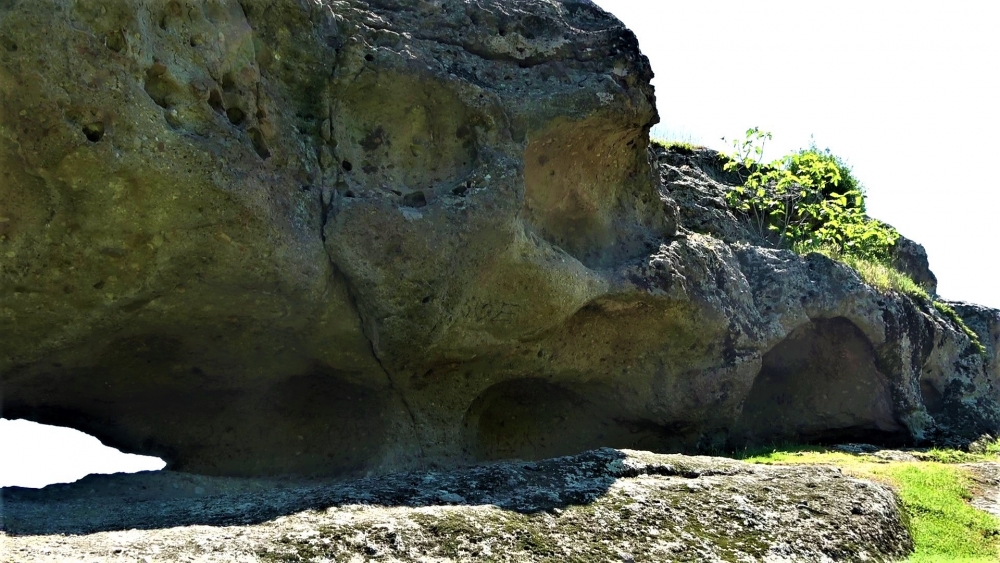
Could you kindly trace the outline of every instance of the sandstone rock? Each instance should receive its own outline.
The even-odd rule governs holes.
[[[648,148],[648,129],[657,120],[648,64],[631,33],[611,16],[583,0],[501,1],[220,0],[209,2],[116,0],[0,2],[0,195],[0,375],[4,415],[81,428],[117,448],[162,456],[172,469],[223,475],[320,474],[353,475],[512,458],[539,459],[608,446],[668,451],[703,450],[784,439],[909,442],[998,431],[996,346],[982,358],[962,331],[928,304],[874,291],[847,267],[824,257],[756,246],[721,201],[728,179],[712,152],[673,155]]]
[[[610,285],[590,268],[637,256],[674,228],[653,185],[644,150],[646,129],[655,120],[649,68],[630,32],[590,3],[393,3],[277,1],[157,2],[102,1],[81,3],[54,1],[0,4],[0,79],[4,216],[0,281],[0,361],[6,414],[80,427],[119,447],[165,456],[177,468],[213,472],[260,473],[311,470],[342,472],[407,466],[459,452],[463,410],[498,378],[480,373],[466,389],[456,388],[455,366],[557,327]],[[437,442],[447,443],[446,452],[427,451]]]
[[[757,395],[756,404],[768,405],[769,418],[761,425],[777,435],[788,420],[797,429],[784,431],[785,438],[801,439],[809,434],[810,418],[827,427],[822,433],[826,440],[847,438],[829,430],[863,427],[892,444],[893,423],[884,415],[891,403],[892,419],[906,427],[908,438],[964,444],[997,426],[1000,366],[996,352],[1000,311],[961,303],[952,304],[983,341],[991,342],[984,355],[978,355],[955,323],[937,313],[929,303],[921,303],[900,295],[881,295],[864,285],[854,272],[819,255],[799,257],[740,243],[753,238],[724,207],[724,192],[737,181],[720,170],[716,151],[666,151],[658,148],[656,155],[665,189],[680,205],[681,223],[729,243],[734,249],[747,248],[741,259],[742,272],[754,287],[756,310],[761,322],[750,323],[758,328],[778,323],[772,330],[787,340],[774,348],[774,340],[764,345],[776,373],[811,374],[805,378],[785,375],[774,393]],[[900,266],[933,293],[937,286],[921,246],[902,237],[897,255],[914,258]],[[763,369],[754,386],[765,386],[776,378]],[[858,408],[865,412],[865,424],[851,423],[846,419],[858,415]],[[803,330],[818,335],[802,341]],[[850,387],[860,392],[851,398]],[[816,331],[815,324],[828,327]],[[808,317],[809,325],[799,324]]]
[[[668,187],[668,194],[679,206],[679,222],[685,228],[701,234],[706,234],[730,243],[750,240],[752,236],[751,230],[744,228],[729,208],[725,198],[726,190],[740,183],[738,175],[723,169],[725,161],[723,155],[713,150],[689,150],[682,147],[672,147],[669,151],[653,147],[661,184]]]
[[[103,557],[112,552],[122,559],[223,561],[360,560],[375,558],[390,561],[550,561],[557,560],[632,561],[703,561],[766,560],[797,561],[895,561],[913,550],[895,494],[884,485],[853,479],[830,467],[751,465],[721,458],[670,456],[604,449],[536,463],[504,463],[460,471],[405,474],[361,480],[351,484],[299,483],[266,484],[256,480],[199,477],[168,472],[113,476],[94,476],[59,490],[8,490],[3,508],[4,546],[0,561],[25,563],[56,558]],[[455,504],[440,501],[441,492],[466,499]],[[189,492],[198,483],[209,493],[196,498]]]

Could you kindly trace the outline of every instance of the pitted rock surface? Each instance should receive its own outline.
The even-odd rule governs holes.
[[[973,497],[970,502],[975,507],[1000,518],[1000,463],[992,462],[982,462],[964,465],[970,473],[974,485],[973,490]]]
[[[569,457],[533,462],[502,463],[459,471],[403,474],[365,479],[346,484],[277,482],[161,473],[89,477],[72,485],[50,487],[41,491],[8,490],[3,507],[4,532],[0,532],[0,561],[24,563],[49,560],[156,561],[357,561],[375,558],[386,561],[614,561],[896,561],[913,549],[895,495],[885,486],[846,477],[837,469],[826,467],[752,465],[720,458],[676,456],[603,449]]]
[[[650,68],[632,33],[592,3],[580,0],[211,0],[0,0],[0,381],[4,416],[77,427],[122,450],[162,456],[172,469],[213,475],[364,475],[508,459],[544,459],[604,446],[664,451],[693,451],[780,440],[913,442],[970,439],[999,430],[996,310],[961,309],[988,348],[981,356],[961,329],[927,303],[875,291],[842,263],[756,245],[723,202],[730,178],[713,151],[670,152],[648,146],[648,130],[657,120]]]

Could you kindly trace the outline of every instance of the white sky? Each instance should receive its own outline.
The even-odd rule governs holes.
[[[758,126],[775,134],[768,159],[808,145],[811,134],[821,148],[828,147],[848,161],[868,190],[868,211],[926,247],[943,297],[1000,307],[1000,295],[993,282],[1000,184],[996,167],[1000,153],[1000,45],[1000,2],[813,1],[675,0],[595,0],[634,30],[653,67],[661,122],[654,134],[728,150],[720,137],[737,138],[749,127]],[[122,454],[77,431],[0,419],[0,485],[38,486],[75,480],[87,474],[162,468],[161,460]]]
[[[994,283],[1000,182],[996,167],[1000,160],[1000,2],[835,1],[594,0],[631,27],[652,64],[661,124],[653,133],[729,151],[720,138],[739,138],[748,127],[758,126],[775,134],[768,159],[808,145],[811,134],[819,145],[846,159],[867,189],[869,214],[895,226],[901,233],[925,246],[943,298],[970,301],[1000,308],[1000,293]]]
[[[96,438],[72,429],[42,425],[22,420],[10,420],[0,419],[0,486],[42,487],[48,484],[72,482],[92,473],[130,472],[163,469],[164,462],[156,458],[126,454],[102,445]]]

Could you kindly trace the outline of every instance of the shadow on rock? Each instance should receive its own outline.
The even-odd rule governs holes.
[[[17,563],[84,558],[107,558],[111,553],[129,559],[281,562],[311,560],[476,561],[733,561],[737,560],[854,561],[896,561],[913,550],[897,496],[886,486],[851,478],[834,467],[756,465],[723,458],[659,454],[606,448],[538,462],[509,462],[442,472],[424,472],[374,477],[348,483],[320,482],[279,483],[274,481],[221,479],[172,473],[92,477],[75,484],[38,491],[11,490],[4,505],[5,547]]]
[[[440,472],[415,472],[366,478],[354,481],[253,479],[210,477],[166,471],[107,475],[92,475],[71,484],[52,485],[42,489],[8,488],[0,490],[0,529],[12,535],[79,534],[132,529],[153,529],[195,525],[223,526],[257,524],[290,514],[348,505],[361,505],[414,507],[450,505],[488,505],[527,514],[589,503],[604,494],[615,480],[652,471],[657,474],[695,476],[720,470],[658,466],[654,470],[628,462],[628,455],[613,449],[600,449],[572,456],[533,462],[511,462]]]

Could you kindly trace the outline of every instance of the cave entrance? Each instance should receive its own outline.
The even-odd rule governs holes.
[[[902,429],[894,419],[888,378],[876,368],[874,349],[860,329],[847,319],[840,317],[831,319],[817,319],[797,329],[764,356],[761,369],[744,404],[743,412],[735,434],[745,443],[758,444],[785,442],[818,443],[857,441],[883,443],[897,441]]]
[[[574,454],[600,447],[630,448],[657,451],[663,451],[673,436],[666,427],[610,410],[615,401],[608,401],[609,390],[599,386],[573,389],[539,378],[525,378],[498,383],[485,391],[473,403],[465,417],[468,452],[473,459],[480,461],[507,459],[535,460]]]
[[[74,482],[90,474],[131,473],[164,469],[165,462],[159,458],[125,453],[102,444],[97,438],[70,428],[40,424],[20,419],[0,419],[0,455],[4,461],[0,465],[0,487],[17,487],[40,488],[53,484]]]

